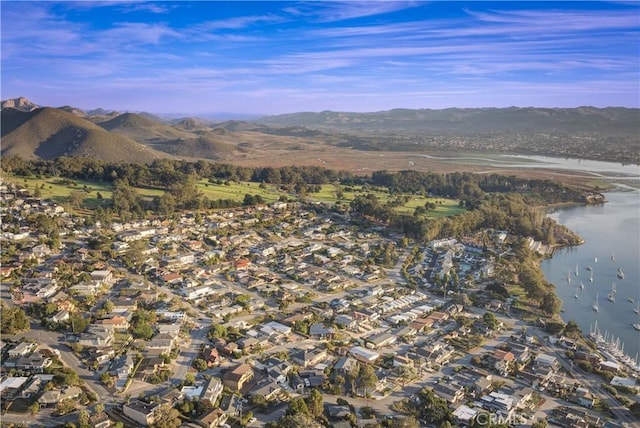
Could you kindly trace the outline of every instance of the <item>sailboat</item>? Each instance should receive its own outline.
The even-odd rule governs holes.
[[[591,272],[590,275],[589,281],[592,282],[593,282],[593,272]]]
[[[584,285],[582,281],[580,281],[579,287],[582,291],[584,289]]]
[[[639,301],[636,308],[633,309],[634,313],[639,314],[640,314],[640,301]]]
[[[615,261],[615,254],[612,254],[611,257],[611,261]]]
[[[597,263],[598,262],[598,258],[596,257],[594,257],[594,263]]]
[[[591,266],[587,266],[584,268],[588,271],[592,271],[592,267]]]
[[[624,279],[624,274],[621,268],[619,266],[618,268],[617,277],[620,279]]]
[[[590,330],[589,335],[591,339],[593,339],[596,343],[600,343],[604,341],[604,339],[598,327],[597,320],[596,320],[592,329],[591,327]]]
[[[599,312],[598,301],[598,293],[596,293],[596,296],[594,302],[592,306],[592,308],[595,312]]]
[[[575,272],[575,273],[576,278],[579,274],[579,268],[577,263],[576,265]]]

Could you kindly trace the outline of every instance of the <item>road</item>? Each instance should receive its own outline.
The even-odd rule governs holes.
[[[113,398],[110,392],[103,387],[98,378],[98,374],[89,370],[82,368],[82,364],[72,351],[64,344],[64,337],[57,332],[48,330],[41,326],[39,322],[31,321],[30,326],[30,331],[14,335],[4,335],[2,339],[17,340],[26,339],[37,343],[50,349],[59,351],[61,363],[74,370],[85,383],[86,387],[97,396],[99,402],[110,402]]]

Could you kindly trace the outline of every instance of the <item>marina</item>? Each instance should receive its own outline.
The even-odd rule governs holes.
[[[619,351],[624,346],[624,353],[634,358],[640,351],[640,331],[635,326],[640,323],[640,268],[637,262],[640,258],[640,244],[637,238],[640,234],[640,199],[638,191],[620,191],[605,194],[608,202],[602,205],[573,207],[554,212],[550,216],[577,233],[585,240],[584,245],[557,250],[552,257],[542,262],[542,268],[548,281],[555,283],[557,296],[563,301],[562,316],[565,322],[573,319],[587,336],[591,327],[597,320],[600,329],[607,332],[607,336],[614,336],[620,344]],[[567,282],[567,271],[574,279],[576,264],[583,273],[590,273],[577,284]]]

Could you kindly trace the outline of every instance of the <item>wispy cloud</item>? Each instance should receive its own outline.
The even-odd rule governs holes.
[[[343,21],[351,19],[380,15],[415,7],[419,2],[400,2],[377,0],[379,1],[327,1],[306,5],[303,3],[295,7],[284,8],[283,11],[295,17],[304,17],[316,22],[326,23]]]
[[[640,26],[637,7],[595,10],[576,5],[563,10],[533,5],[526,10],[508,10],[509,3],[495,3],[490,11],[480,3],[470,3],[467,9],[439,15],[431,12],[442,4],[425,7],[425,2],[327,2],[291,3],[259,2],[251,11],[230,9],[199,3],[104,2],[90,5],[47,2],[2,2],[2,91],[36,87],[58,95],[66,84],[73,95],[84,91],[107,97],[134,95],[137,99],[165,97],[185,100],[185,96],[229,100],[244,99],[260,106],[282,106],[287,99],[309,109],[314,101],[326,108],[341,109],[340,104],[383,109],[383,105],[407,106],[448,101],[452,103],[484,99],[514,103],[514,96],[525,98],[528,90],[535,99],[541,99],[538,91],[574,99],[589,88],[603,100],[607,95],[638,104],[640,45]]]

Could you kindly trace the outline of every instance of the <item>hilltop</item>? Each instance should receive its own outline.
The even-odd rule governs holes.
[[[104,160],[118,161],[123,160],[141,162],[148,162],[164,155],[124,136],[118,135],[107,131],[91,122],[65,110],[46,107],[27,112],[11,108],[2,109],[2,156],[18,155],[27,159],[33,158],[52,159],[59,156],[89,156]]]
[[[40,107],[40,106],[32,102],[24,97],[15,98],[2,101],[1,106],[2,109],[7,108],[12,108],[27,112],[32,111]]]

